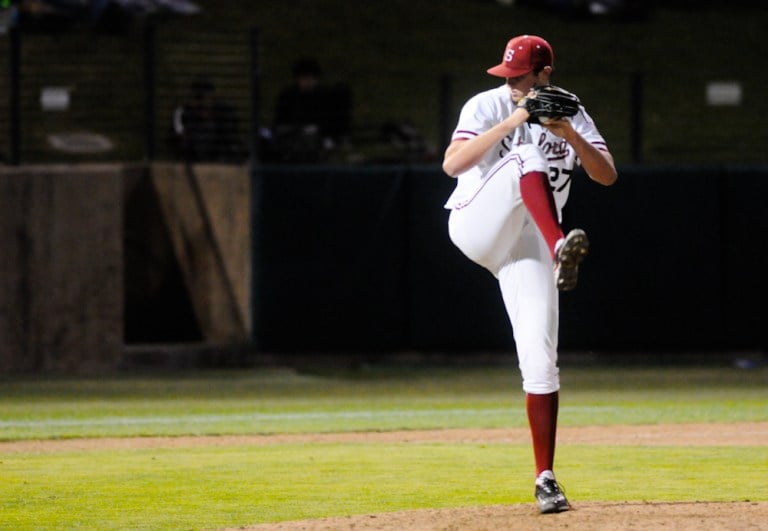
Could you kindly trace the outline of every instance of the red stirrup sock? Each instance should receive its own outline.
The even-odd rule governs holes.
[[[559,392],[542,395],[526,394],[526,407],[532,438],[536,469],[536,477],[545,470],[553,470],[556,441],[556,434],[559,399]]]
[[[543,236],[553,257],[556,242],[565,236],[559,223],[555,201],[545,173],[541,172],[529,172],[520,177],[520,187],[522,199],[530,214]]]

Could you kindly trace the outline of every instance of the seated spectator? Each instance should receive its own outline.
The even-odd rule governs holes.
[[[190,89],[190,97],[174,111],[173,126],[176,146],[180,156],[190,162],[216,162],[243,163],[248,157],[248,152],[240,133],[239,122],[235,109],[229,104],[218,98],[214,84],[204,78],[200,78],[192,83]]]

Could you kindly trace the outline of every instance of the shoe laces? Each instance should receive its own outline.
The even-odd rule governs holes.
[[[547,493],[552,495],[561,494],[565,495],[565,490],[555,479],[545,478],[540,485]]]

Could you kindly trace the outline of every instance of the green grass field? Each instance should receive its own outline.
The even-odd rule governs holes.
[[[531,502],[532,455],[528,444],[437,442],[411,443],[357,442],[295,442],[284,444],[166,447],[110,449],[107,445],[90,449],[7,451],[0,446],[0,529],[204,529],[320,517],[413,509]],[[338,374],[304,374],[285,369],[83,378],[8,379],[0,384],[0,439],[7,441],[68,438],[251,434],[525,427],[524,402],[516,366],[473,368],[369,368]],[[768,421],[768,369],[743,370],[728,368],[576,368],[562,369],[561,426]],[[558,475],[573,497],[583,501],[768,501],[765,479],[768,450],[764,447],[595,446],[562,444],[558,451]]]

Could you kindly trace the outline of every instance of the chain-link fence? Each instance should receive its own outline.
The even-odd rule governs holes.
[[[243,159],[250,133],[252,80],[249,76],[252,56],[248,34],[198,34],[186,41],[166,37],[152,25],[138,25],[123,33],[113,34],[88,31],[45,34],[6,35],[0,42],[0,53],[4,59],[0,66],[10,75],[0,77],[4,94],[9,94],[0,104],[4,127],[0,134],[3,144],[3,157],[6,161],[29,163],[44,162],[166,159],[181,156],[182,142],[180,110],[183,106],[194,107],[202,122],[205,104],[222,114],[225,104],[229,141],[237,145],[236,154],[224,154],[218,143],[218,133],[208,128],[199,140],[208,148],[198,156],[221,160]],[[11,74],[14,62],[18,63],[16,79]]]
[[[259,31],[187,31],[183,23],[166,24],[143,21],[113,33],[86,27],[77,31],[0,33],[0,161],[13,164],[28,163],[167,160],[182,159],[242,162],[254,157],[262,162],[437,163],[465,98],[498,82],[492,78],[442,74],[429,69],[371,71],[366,76],[338,74],[348,92],[352,126],[346,137],[330,146],[310,136],[299,136],[286,152],[275,150],[273,125],[278,92],[290,79],[290,67],[273,57],[274,49],[261,49]],[[598,124],[618,163],[765,164],[763,147],[768,139],[768,129],[755,126],[766,107],[759,77],[713,84],[710,72],[659,75],[629,68],[596,72],[574,72],[558,69],[554,81],[579,95]],[[262,69],[264,61],[271,65],[271,70]]]

